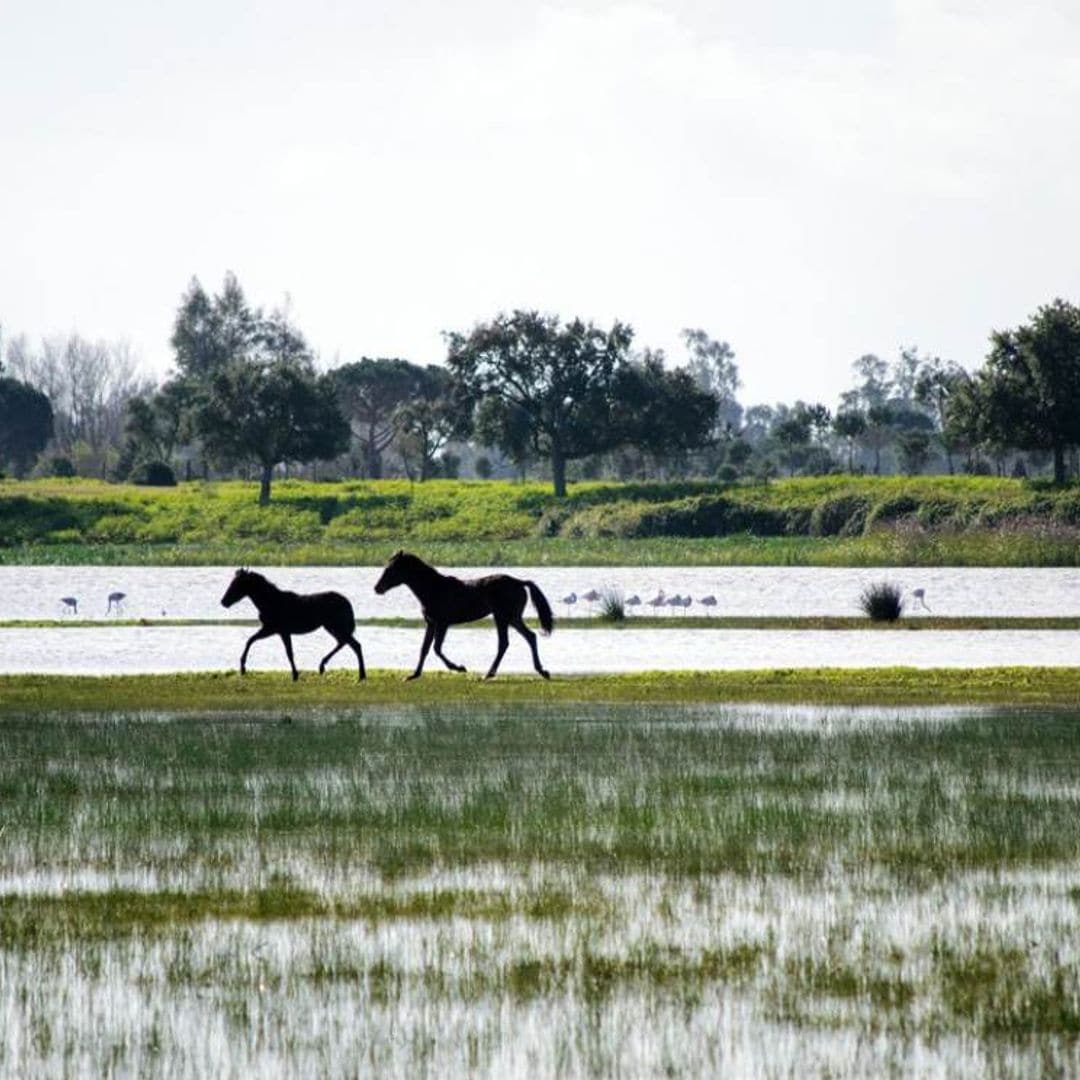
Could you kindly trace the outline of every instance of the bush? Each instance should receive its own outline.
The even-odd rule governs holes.
[[[882,582],[867,587],[861,594],[859,604],[864,614],[875,622],[893,622],[899,619],[903,610],[902,590],[897,586],[888,582]]]
[[[131,483],[142,486],[168,487],[175,486],[177,482],[173,469],[165,462],[157,460],[139,462],[132,470],[129,477]]]
[[[911,494],[904,493],[880,500],[869,512],[866,516],[864,527],[864,532],[869,533],[874,527],[893,523],[902,519],[911,517],[917,514],[920,508],[920,500]]]
[[[76,476],[76,470],[69,458],[62,456],[55,456],[48,460],[49,475],[58,478],[71,478]]]
[[[809,531],[811,536],[853,536],[862,533],[865,524],[870,503],[866,496],[854,494],[842,494],[834,497],[822,499],[814,508],[810,516]]]
[[[621,590],[605,587],[602,591],[600,603],[600,620],[616,623],[625,621],[626,616],[624,598]]]

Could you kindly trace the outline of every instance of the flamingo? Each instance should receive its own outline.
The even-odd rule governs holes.
[[[711,594],[701,598],[699,602],[704,606],[708,608],[716,607],[717,603],[717,600],[715,596]]]
[[[688,595],[683,597],[681,605],[684,611],[689,609],[693,602],[692,597]]]
[[[681,595],[677,594],[666,601],[666,605],[670,608],[682,607],[683,603]]]
[[[637,594],[633,594],[624,601],[624,607],[629,608],[640,606],[642,602],[640,598]]]
[[[117,614],[121,613],[123,606],[123,602],[127,596],[125,592],[115,591],[108,594],[107,615],[115,608]]]
[[[586,601],[590,606],[590,613],[592,610],[592,606],[601,599],[601,595],[596,589],[590,589],[589,591],[583,594],[582,599]]]
[[[920,587],[912,590],[912,594],[916,601],[928,612],[931,611],[925,601],[925,589]]]
[[[62,597],[60,601],[63,606],[62,610],[65,613],[71,613],[78,614],[78,601],[76,597],[69,596],[67,597]]]
[[[573,592],[562,598],[562,602],[567,606],[567,617],[569,617],[572,605],[576,604],[578,598],[576,592]]]
[[[655,610],[664,606],[666,602],[664,590],[662,588],[653,599],[646,601],[646,604]]]

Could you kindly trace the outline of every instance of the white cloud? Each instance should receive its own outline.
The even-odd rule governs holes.
[[[735,344],[750,398],[836,396],[855,356],[912,341],[967,363],[978,362],[989,327],[1020,321],[1037,303],[1080,286],[1071,232],[1079,151],[1072,133],[1080,89],[1080,23],[1068,3],[829,0],[750,5],[712,2],[414,5],[422,21],[387,3],[260,7],[194,6],[164,22],[132,4],[106,0],[104,13],[56,39],[36,23],[16,26],[1,52],[0,101],[22,90],[28,106],[0,137],[5,163],[0,221],[6,256],[0,275],[3,323],[39,334],[77,324],[89,334],[132,337],[162,366],[173,310],[192,272],[214,286],[231,267],[258,302],[293,294],[297,319],[325,354],[395,353],[429,361],[441,355],[439,332],[518,304],[635,323],[641,341],[677,349],[679,327],[700,324]]]

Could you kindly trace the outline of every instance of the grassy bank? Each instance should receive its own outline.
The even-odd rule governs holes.
[[[649,672],[629,674],[558,677],[546,682],[534,676],[505,675],[489,681],[437,671],[406,683],[401,672],[376,671],[362,684],[344,672],[304,677],[294,684],[285,673],[255,673],[242,677],[232,672],[142,676],[70,676],[0,675],[0,715],[35,715],[109,710],[121,713],[173,712],[192,716],[258,710],[278,719],[312,710],[382,704],[423,707],[455,704],[481,707],[512,703],[553,704],[607,703],[770,702],[848,704],[997,703],[1019,705],[1073,705],[1080,699],[1080,668],[895,669],[799,669],[729,672]]]
[[[403,481],[316,483],[288,481],[276,485],[273,504],[258,508],[251,485],[236,482],[183,484],[173,489],[150,489],[85,481],[0,482],[0,561],[10,563],[379,565],[398,547],[407,546],[440,565],[1080,565],[1080,488],[1055,489],[1019,481],[968,477],[878,478],[833,477],[777,481],[763,486],[705,483],[577,483],[565,500],[555,500],[545,484],[440,481],[411,485]]]
[[[1080,1060],[1076,801],[1080,770],[1076,712],[547,705],[492,704],[348,707],[284,724],[260,713],[192,722],[184,715],[0,718],[0,790],[4,805],[0,906],[0,1071],[6,1075],[605,1076],[1074,1075]]]

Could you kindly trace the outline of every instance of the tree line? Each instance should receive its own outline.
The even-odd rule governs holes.
[[[194,278],[180,300],[172,331],[173,373],[159,385],[141,376],[124,344],[90,343],[75,335],[31,347],[23,336],[0,341],[0,463],[16,476],[93,474],[145,483],[172,483],[178,476],[257,475],[261,502],[269,501],[274,475],[305,465],[327,477],[405,475],[417,481],[460,472],[464,457],[475,476],[539,473],[563,496],[571,479],[610,475],[624,479],[697,475],[725,480],[850,472],[964,471],[1022,475],[1048,470],[1058,483],[1076,473],[1080,421],[1080,308],[1057,298],[1016,329],[992,333],[986,362],[975,372],[907,347],[891,362],[869,353],[852,364],[853,384],[833,410],[820,402],[743,406],[739,400],[741,381],[733,347],[699,329],[684,330],[685,363],[673,367],[659,350],[635,348],[633,328],[617,321],[608,327],[523,309],[445,335],[446,363],[421,365],[400,358],[366,357],[320,372],[312,349],[286,310],[253,307],[231,273],[213,295]]]

